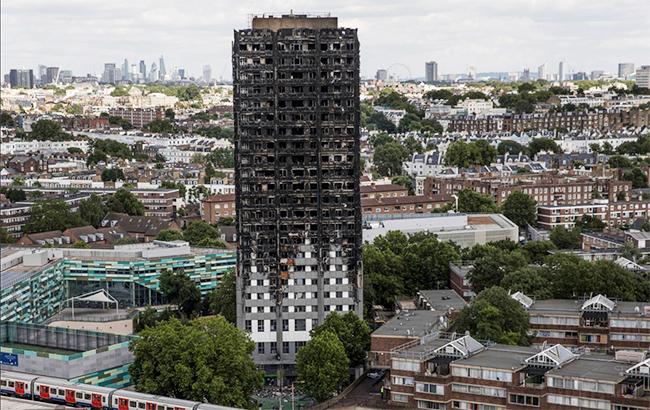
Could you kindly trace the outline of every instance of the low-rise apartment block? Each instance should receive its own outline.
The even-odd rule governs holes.
[[[131,123],[136,128],[142,128],[146,126],[155,119],[162,119],[164,116],[164,111],[160,108],[143,108],[121,107],[109,108],[109,115],[119,117]]]
[[[210,224],[214,224],[224,217],[233,218],[236,216],[235,201],[235,193],[230,194],[218,194],[207,197],[202,200],[201,207],[202,219]]]

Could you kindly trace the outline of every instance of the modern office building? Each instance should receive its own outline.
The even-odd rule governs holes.
[[[115,84],[116,80],[116,67],[115,63],[105,63],[104,66],[104,71],[102,77],[102,82],[106,83]]]
[[[34,77],[32,69],[11,69],[9,73],[9,83],[12,88],[34,88]]]
[[[210,65],[204,65],[203,68],[202,72],[203,80],[206,83],[210,83],[212,79],[212,70]]]
[[[130,66],[127,59],[125,58],[123,63],[122,66],[122,75],[121,79],[125,81],[130,80]]]
[[[538,67],[538,79],[546,80],[547,74],[547,67],[546,63],[543,64],[539,66]]]
[[[650,65],[644,65],[636,70],[636,74],[635,81],[638,87],[646,88],[650,88]]]
[[[278,376],[291,375],[296,351],[308,341],[310,330],[323,322],[330,312],[353,312],[362,316],[360,171],[359,43],[356,29],[339,27],[336,17],[316,17],[292,15],[252,17],[252,29],[235,30],[233,46],[235,149],[238,260],[237,273],[237,323],[257,344],[253,359],[270,373]]]
[[[526,82],[531,80],[530,71],[530,69],[528,68],[524,68],[522,73],[521,80]]]
[[[139,78],[141,78],[143,82],[146,82],[147,78],[146,64],[144,60],[140,60],[139,65]]]
[[[157,66],[155,62],[152,62],[151,67],[149,72],[149,76],[148,80],[151,82],[154,82],[159,80],[159,75]]]
[[[54,84],[58,82],[59,80],[59,74],[60,68],[58,67],[47,67],[46,72],[46,83],[49,84]]]
[[[158,79],[162,81],[164,81],[166,78],[166,69],[164,59],[162,55],[161,55],[159,59],[159,63],[158,72],[159,76]]]
[[[386,81],[388,78],[388,73],[386,69],[378,69],[376,73],[375,79],[378,81]]]
[[[619,63],[618,66],[618,78],[623,79],[627,79],[633,74],[635,70],[635,66],[634,63]]]
[[[431,82],[438,81],[438,66],[437,62],[434,61],[430,61],[425,63],[425,78],[426,82]]]
[[[562,61],[560,61],[558,67],[558,80],[561,84],[564,81],[565,77],[565,71],[564,62]]]

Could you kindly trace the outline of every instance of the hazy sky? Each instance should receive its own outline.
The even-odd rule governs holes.
[[[521,71],[525,66],[535,71],[540,64],[547,62],[547,72],[556,73],[558,60],[566,60],[569,71],[603,70],[615,73],[617,62],[632,62],[637,65],[650,64],[650,0],[331,0],[327,1],[291,0],[228,1],[218,0],[2,0],[1,5],[1,68],[3,73],[15,67],[36,68],[39,63],[73,70],[76,76],[88,73],[101,74],[105,62],[121,63],[125,57],[133,64],[144,58],[148,70],[151,63],[164,53],[168,73],[174,66],[184,67],[189,75],[200,75],[203,64],[211,64],[214,77],[231,78],[230,49],[234,29],[247,27],[251,13],[312,13],[328,12],[339,17],[339,26],[358,28],[361,45],[362,75],[372,76],[377,68],[391,68],[399,77],[406,77],[408,68],[414,77],[424,76],[424,61],[438,61],[440,74],[466,72],[471,65],[478,71]]]

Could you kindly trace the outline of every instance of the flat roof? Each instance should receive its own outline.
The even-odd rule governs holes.
[[[545,300],[535,300],[528,310],[532,314],[551,314],[551,313],[576,315],[582,311],[582,306],[585,300],[571,299],[547,299]],[[639,315],[639,313],[634,310],[638,307],[642,312],[644,306],[650,305],[648,302],[639,302],[617,301],[613,311],[609,312],[610,316],[614,317],[619,313],[627,315]]]
[[[429,333],[439,324],[439,317],[446,315],[446,311],[414,310],[413,311],[403,312],[394,317],[372,333],[372,335],[381,336],[419,337]]]
[[[418,292],[425,301],[430,305],[433,310],[440,311],[446,311],[449,309],[459,310],[466,306],[465,300],[458,295],[453,289],[442,289],[440,290],[421,290]]]
[[[367,216],[364,219],[363,240],[371,242],[378,236],[387,234],[390,231],[400,231],[407,234],[424,231],[434,233],[443,233],[447,235],[458,233],[469,232],[493,231],[503,229],[518,229],[516,225],[507,218],[501,214],[456,214],[427,214],[422,216],[412,215],[406,215],[402,217],[397,217],[393,215],[386,218],[379,218],[375,219]]]
[[[524,360],[539,352],[539,348],[496,344],[486,349],[467,358],[456,360],[452,365],[481,367],[497,369],[514,370],[524,367]]]
[[[627,377],[622,374],[631,364],[613,360],[611,356],[599,355],[594,354],[593,357],[583,355],[583,356],[566,364],[560,368],[551,370],[545,374],[548,376],[556,376],[604,381],[618,383]]]

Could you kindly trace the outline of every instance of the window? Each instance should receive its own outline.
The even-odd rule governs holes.
[[[408,395],[396,393],[392,393],[392,400],[396,402],[400,402],[407,403],[409,398]]]
[[[540,398],[537,396],[532,396],[517,394],[509,394],[509,402],[512,404],[524,405],[529,406],[534,406],[539,407],[540,402]]]
[[[288,354],[290,351],[290,346],[289,342],[283,342],[283,352],[284,354]]]
[[[421,409],[432,409],[436,410],[441,409],[445,409],[445,404],[443,403],[439,403],[423,400],[417,400],[417,407]]]
[[[392,384],[396,385],[411,386],[414,384],[414,378],[410,377],[394,376],[392,378]]]
[[[77,399],[81,399],[83,396],[84,395],[80,392],[76,392],[76,394],[75,395]]]
[[[444,386],[440,385],[433,384],[427,383],[422,383],[418,382],[417,384],[416,382],[416,391],[419,392],[434,394],[443,395],[444,393]]]
[[[277,342],[270,342],[270,353],[273,354],[277,354]]]
[[[141,402],[138,402],[138,408],[143,409],[145,409],[145,403]]]
[[[129,404],[130,407],[135,408],[137,407],[137,405],[135,401],[130,401]]]
[[[403,370],[415,372],[420,372],[420,365],[419,361],[410,360],[402,359],[392,359],[392,367],[396,370]]]
[[[257,350],[258,354],[264,354],[265,352],[265,350],[264,343],[258,343],[257,346]]]
[[[86,400],[90,400],[91,396],[90,394],[86,393],[84,395],[84,399]],[[61,392],[60,394],[62,394]]]
[[[282,330],[285,331],[289,331],[289,320],[287,319],[283,319],[282,322]]]
[[[273,320],[270,320],[270,330],[272,331],[276,331],[277,329],[277,323],[275,319],[271,319]]]
[[[258,320],[257,327],[257,331],[260,332],[264,332],[264,320]]]
[[[252,332],[252,324],[251,320],[245,320],[245,328],[246,332]]]
[[[306,329],[306,320],[304,319],[295,319],[295,331],[305,331]]]

